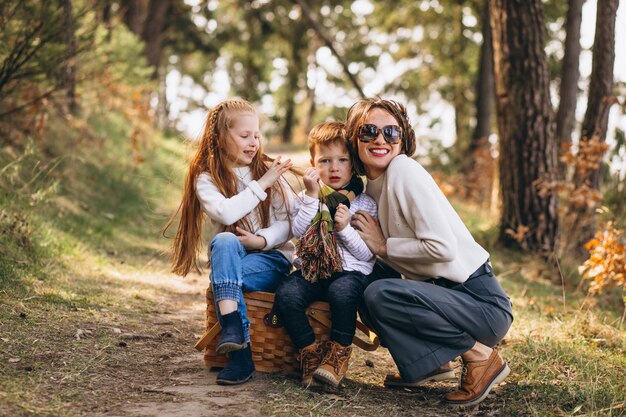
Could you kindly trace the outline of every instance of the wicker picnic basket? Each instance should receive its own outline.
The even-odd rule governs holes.
[[[274,294],[265,292],[249,292],[244,294],[250,324],[250,334],[252,354],[256,369],[261,372],[272,373],[281,372],[287,374],[299,374],[299,365],[296,358],[296,352],[291,340],[283,327],[278,328],[267,326],[264,321],[265,316],[271,311],[274,300]],[[217,354],[215,350],[221,329],[216,317],[216,311],[210,286],[206,292],[207,305],[206,332],[194,347],[204,353],[204,362],[206,366],[221,368],[226,366],[227,359],[226,355]],[[324,341],[330,338],[330,310],[327,302],[315,302],[306,310],[317,341]],[[378,338],[364,325],[357,320],[357,328],[367,335],[366,339],[355,337],[353,341],[356,345],[366,350],[375,350],[379,345]]]

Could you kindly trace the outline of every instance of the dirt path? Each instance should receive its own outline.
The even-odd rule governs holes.
[[[203,331],[205,280],[197,277],[183,279],[164,274],[155,280],[154,275],[149,278],[152,285],[156,285],[160,294],[156,310],[139,317],[143,324],[133,330],[137,333],[156,334],[163,336],[156,340],[129,340],[125,349],[135,352],[125,360],[138,362],[125,367],[126,376],[118,379],[120,393],[108,392],[115,400],[96,401],[88,414],[100,417],[155,416],[167,417],[208,416],[337,416],[385,416],[498,415],[502,399],[494,395],[482,405],[471,410],[452,409],[441,405],[440,400],[443,394],[455,386],[454,382],[434,384],[427,388],[410,391],[385,389],[381,382],[386,371],[394,368],[388,350],[380,348],[374,352],[365,352],[355,348],[346,382],[341,389],[318,392],[303,389],[296,380],[277,375],[257,373],[251,381],[239,386],[225,387],[215,384],[216,373],[204,367],[201,353],[194,350],[193,345]]]
[[[261,416],[258,392],[265,383],[266,377],[258,374],[250,383],[234,387],[223,387],[215,383],[217,373],[203,366],[202,354],[193,348],[196,339],[202,333],[205,314],[204,291],[206,287],[202,280],[194,277],[184,279],[171,275],[157,275],[150,278],[161,294],[156,309],[140,319],[145,325],[133,329],[134,338],[130,336],[123,347],[134,352],[138,363],[130,364],[128,375],[133,381],[122,382],[123,388],[140,394],[125,402],[116,401],[95,413],[87,413],[96,416],[152,416],[173,417],[206,416]],[[147,336],[156,334],[164,336],[155,341]],[[143,341],[141,335],[147,335]]]

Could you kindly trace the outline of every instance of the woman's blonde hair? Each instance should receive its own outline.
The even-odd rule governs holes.
[[[394,100],[378,98],[366,98],[358,101],[349,109],[345,125],[348,147],[353,157],[355,171],[360,175],[364,175],[365,171],[364,166],[358,156],[358,135],[359,129],[365,122],[368,114],[372,109],[379,108],[389,113],[396,120],[402,131],[401,146],[401,153],[412,156],[415,151],[416,146],[415,139],[415,133],[412,127],[404,105]]]
[[[180,212],[180,222],[172,246],[171,260],[172,264],[172,272],[185,277],[193,267],[195,271],[200,272],[197,261],[205,215],[196,194],[196,182],[199,175],[204,172],[209,174],[219,191],[228,198],[237,194],[237,178],[231,167],[229,151],[231,138],[229,132],[238,116],[245,114],[257,114],[252,104],[240,98],[230,98],[217,105],[209,112],[194,156],[190,163],[184,185],[182,200],[176,212],[169,220],[164,229],[167,230]],[[286,204],[285,191],[278,180],[267,192],[267,197],[255,209],[261,228],[268,227],[270,222],[270,209],[273,193],[278,192],[282,197],[283,204]],[[264,153],[260,142],[258,150],[250,165],[253,180],[258,180],[267,172],[269,159]],[[235,223],[226,227],[226,231],[234,232],[237,226],[253,233],[251,222],[245,217]]]

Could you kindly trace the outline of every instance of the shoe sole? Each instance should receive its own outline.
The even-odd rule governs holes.
[[[481,395],[475,399],[470,401],[458,402],[444,400],[445,403],[452,406],[472,406],[478,404],[484,400],[490,392],[494,385],[501,383],[508,376],[510,372],[509,366],[505,363],[503,367],[499,373],[485,389]]]
[[[316,388],[321,386],[321,383],[313,378],[312,377],[310,381],[301,381],[301,385],[305,388],[307,389],[310,388]]]
[[[231,381],[233,380],[216,379],[216,383],[219,385],[237,385],[242,384],[246,382],[252,378],[255,373],[255,371],[254,371],[245,378],[241,380]]]
[[[338,380],[336,380],[332,373],[324,369],[320,369],[318,368],[313,375],[313,378],[321,382],[326,384],[331,385],[336,388],[337,388],[343,379],[343,377]]]
[[[384,380],[384,386],[390,388],[396,388],[419,387],[429,382],[434,382],[452,379],[456,378],[456,375],[453,369],[449,370],[414,382],[407,382],[400,379],[396,380]]]
[[[247,343],[239,344],[231,342],[226,342],[216,347],[216,353],[219,354],[225,354],[234,351],[243,349],[247,347]]]

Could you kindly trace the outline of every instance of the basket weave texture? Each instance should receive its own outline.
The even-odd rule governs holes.
[[[264,316],[271,311],[274,300],[274,294],[265,292],[246,292],[244,296],[250,322],[250,333],[252,356],[257,371],[268,373],[274,373],[279,372],[296,375],[300,373],[295,349],[291,340],[283,327],[277,328],[266,326],[264,322]],[[327,302],[313,302],[307,310],[308,317],[315,334],[317,341],[325,341],[330,339],[330,329],[324,326],[311,316],[323,316],[330,320],[330,309]],[[219,339],[219,332],[204,349],[204,362],[206,366],[215,367],[226,367],[227,357],[216,353],[216,345]],[[210,287],[206,290],[207,306],[206,328],[208,332],[217,322],[216,313],[213,295]]]

